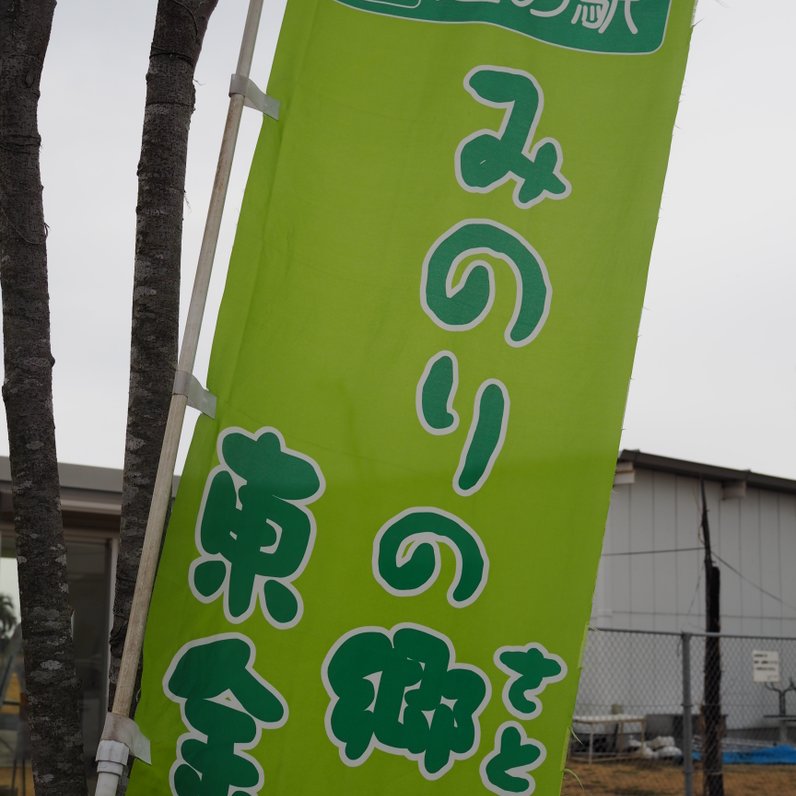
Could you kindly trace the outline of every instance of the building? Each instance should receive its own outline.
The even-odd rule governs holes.
[[[646,717],[648,732],[678,737],[684,699],[681,633],[698,634],[705,632],[705,553],[701,529],[702,487],[704,483],[712,550],[720,572],[722,705],[729,737],[762,740],[785,739],[788,723],[773,717],[780,712],[779,697],[772,687],[784,689],[796,670],[796,481],[651,455],[636,451],[622,451],[618,462],[592,611],[591,627],[614,629],[609,633],[591,633],[586,649],[576,713],[587,715],[630,713]],[[695,712],[699,709],[703,686],[704,639],[697,634],[690,642],[690,685]],[[753,653],[763,651],[780,657],[780,682],[766,685],[754,674]],[[796,693],[789,693],[786,713],[796,713]]]

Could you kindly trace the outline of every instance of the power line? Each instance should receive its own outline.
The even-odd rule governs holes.
[[[688,617],[689,616],[693,615],[692,612],[697,597],[699,593],[699,590],[704,572],[703,568],[700,568],[696,585],[693,596],[690,603],[687,613]]]
[[[796,612],[796,606],[790,604],[786,602],[780,597],[770,592],[749,579],[736,568],[730,564],[714,552],[713,556],[725,566],[740,577],[745,582],[763,594],[769,597],[784,606]]]
[[[686,548],[656,549],[657,550],[626,551],[610,553],[604,553],[602,557],[630,556],[641,555],[648,555],[666,553],[673,553],[686,552],[701,551],[703,547],[688,547]]]
[[[745,576],[736,568],[713,551],[713,557],[753,588],[796,613],[796,606],[785,601],[780,597],[765,589]],[[669,554],[701,551],[705,548],[701,547],[693,547],[647,550],[635,551],[624,551],[608,553],[603,553],[602,558],[615,557],[625,557],[641,555]],[[688,612],[689,616],[701,582],[701,570],[695,593]]]

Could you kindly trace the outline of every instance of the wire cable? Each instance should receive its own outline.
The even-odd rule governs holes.
[[[673,553],[686,552],[701,551],[703,547],[688,547],[686,548],[677,548],[634,551],[624,551],[612,553],[604,553],[601,557],[633,556],[638,555],[648,555],[666,553]]]

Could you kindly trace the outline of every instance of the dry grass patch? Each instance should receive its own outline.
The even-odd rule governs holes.
[[[684,776],[682,766],[646,761],[601,762],[590,764],[570,760],[563,781],[561,796],[682,796],[684,792]],[[749,766],[733,765],[725,767],[724,774],[725,796],[796,796],[796,767],[786,766]],[[702,773],[697,770],[694,777],[694,794],[702,794]]]

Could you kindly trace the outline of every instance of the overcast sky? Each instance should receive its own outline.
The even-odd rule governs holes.
[[[794,107],[796,4],[791,0],[700,0],[652,262],[621,446],[655,453],[796,478],[796,275],[793,268],[796,249],[796,114]],[[63,0],[58,5],[44,76],[40,114],[43,177],[50,267],[57,451],[61,461],[119,468],[123,462],[136,185],[148,53],[156,1]],[[197,74],[197,107],[192,124],[186,201],[183,302],[186,308],[227,105],[228,77],[234,69],[246,7],[245,0],[221,0],[210,24]],[[245,113],[205,328],[212,330],[247,170],[259,126],[254,110]],[[252,74],[264,88],[285,0],[267,0]],[[204,378],[210,335],[205,332],[196,373]],[[0,454],[9,452],[3,415]]]

